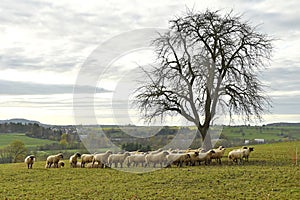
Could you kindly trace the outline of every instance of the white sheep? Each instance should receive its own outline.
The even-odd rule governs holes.
[[[54,167],[54,168],[58,168],[58,162],[61,161],[59,160],[63,158],[63,155],[60,153],[56,155],[51,155],[47,157],[46,164],[46,168],[50,168],[53,163]]]
[[[112,153],[113,152],[109,150],[104,153],[95,154],[92,162],[94,164],[96,162],[98,162],[99,165],[103,166],[103,167],[108,165],[108,158]]]
[[[130,167],[132,163],[134,167],[137,167],[140,163],[143,168],[146,161],[145,156],[147,155],[145,154],[134,154],[129,156],[125,159],[125,163],[127,164],[127,167]]]
[[[190,154],[186,153],[170,153],[170,154],[166,156],[168,166],[171,166],[173,164],[179,166],[177,167],[182,167],[182,164],[188,160],[189,158],[190,160]]]
[[[217,163],[221,164],[221,158],[222,158],[224,154],[226,149],[222,146],[220,146],[216,149],[212,149],[216,152],[211,156],[211,159],[215,159]]]
[[[89,163],[93,162],[94,156],[93,154],[82,154],[81,157],[81,167],[84,168],[85,167],[85,163]]]
[[[111,167],[111,166],[114,162],[115,167],[118,167],[118,163],[120,163],[120,166],[122,169],[123,165],[123,164],[125,160],[129,155],[130,157],[130,153],[128,152],[126,152],[122,154],[113,154],[109,155],[108,160],[108,166]]]
[[[166,164],[167,162],[166,156],[170,153],[166,151],[163,151],[158,153],[152,154],[151,153],[146,155],[145,157],[146,161],[146,166],[150,166],[151,162],[153,165],[154,168],[157,165],[155,164],[160,164],[162,168],[163,164]]]
[[[198,158],[199,164],[203,161],[204,161],[205,165],[210,164],[212,155],[216,152],[214,150],[210,150],[206,152],[205,153],[201,152],[198,154]]]
[[[76,153],[70,157],[69,161],[70,163],[70,167],[72,168],[76,168],[77,166],[77,159],[81,157],[81,153],[80,155],[78,152]]]
[[[62,168],[66,165],[65,164],[63,161],[59,161],[61,162],[58,162],[58,167],[56,168]],[[53,164],[51,167],[51,168],[55,168]]]
[[[228,156],[228,160],[232,162],[236,162],[238,164],[242,164],[243,162],[243,158],[244,158],[248,161],[249,156],[251,151],[255,150],[254,149],[253,147],[247,148],[248,147],[244,147],[240,149],[235,149],[229,152]]]
[[[87,166],[85,167],[90,168],[102,168],[103,166],[97,163],[98,164],[93,163],[95,164],[91,163],[87,163]]]
[[[80,168],[81,166],[81,162],[77,162],[76,164],[76,168]]]
[[[185,160],[186,165],[195,166],[198,161],[199,166],[201,161],[201,160],[198,155],[199,155],[199,152],[197,151],[192,152],[194,151],[186,153],[189,154],[189,158]]]
[[[24,162],[27,164],[28,169],[32,169],[32,166],[35,161],[35,156],[34,155],[30,155],[26,157]]]
[[[244,157],[246,162],[247,161],[248,163],[249,159],[249,156],[252,151],[254,151],[254,147],[248,147],[250,148],[244,147],[243,148],[243,159]]]

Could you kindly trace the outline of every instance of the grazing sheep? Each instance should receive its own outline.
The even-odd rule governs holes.
[[[112,153],[113,152],[109,150],[104,153],[95,154],[92,162],[94,164],[96,162],[98,162],[98,164],[101,163],[100,165],[104,166],[103,167],[108,165],[108,158]]]
[[[81,167],[84,168],[85,167],[85,163],[89,163],[93,162],[94,156],[93,154],[82,154],[81,157]]]
[[[236,149],[229,152],[228,156],[228,160],[234,162],[236,162],[237,164],[241,164],[243,163],[243,159],[244,157],[247,162],[251,151],[254,151],[254,148],[252,147],[244,147],[240,149]]]
[[[76,168],[81,168],[81,162],[77,162],[76,164]]]
[[[132,163],[134,167],[137,167],[140,163],[143,168],[146,161],[145,158],[146,154],[135,154],[133,155],[128,156],[125,160],[126,165],[127,163],[127,167],[129,167],[131,166]]]
[[[70,157],[69,162],[70,160],[70,167],[72,168],[76,168],[77,166],[77,159],[81,157],[81,153],[80,155],[78,152],[76,153]]]
[[[242,161],[243,157],[243,149],[237,149],[230,151],[228,154],[228,159],[229,163],[230,161],[242,164],[243,160]]]
[[[103,166],[97,163],[98,164],[89,163],[88,162],[86,167],[89,168],[102,168]]]
[[[59,161],[61,162],[58,162],[58,167],[56,168],[62,168],[66,165],[65,164],[63,161]],[[55,168],[53,164],[51,167],[51,168]]]
[[[179,166],[177,167],[182,167],[182,164],[188,159],[190,159],[190,154],[186,153],[179,153],[179,154],[177,153],[173,154],[175,153],[170,153],[170,154],[166,156],[167,162],[169,167],[170,166],[173,164]]]
[[[196,152],[190,152],[186,154],[189,154],[189,158],[185,160],[186,165],[195,166],[198,161],[199,166],[201,161],[201,160],[198,155],[199,155],[199,152],[195,151]]]
[[[30,155],[26,157],[24,162],[27,164],[28,169],[32,169],[32,166],[35,161],[35,156],[34,155]]]
[[[221,164],[221,158],[222,158],[224,154],[226,149],[222,146],[220,146],[216,149],[212,149],[216,152],[211,156],[211,159],[215,159],[217,163]]]
[[[250,148],[244,147],[243,148],[243,159],[244,157],[246,162],[247,161],[248,163],[249,159],[249,156],[252,151],[254,151],[254,147],[248,147]]]
[[[199,164],[203,161],[204,161],[205,165],[210,164],[212,155],[216,152],[214,150],[210,150],[210,151],[203,153],[201,152],[198,154]]]
[[[126,152],[122,154],[111,154],[108,158],[108,166],[111,167],[111,166],[114,162],[115,167],[118,167],[118,163],[120,163],[120,166],[122,169],[123,165],[123,164],[125,160],[129,155],[130,157],[130,153],[128,152]]]
[[[150,166],[151,163],[153,163],[153,167],[155,167],[158,162],[161,166],[162,168],[163,164],[166,164],[167,162],[166,156],[169,154],[167,151],[163,151],[158,153],[152,154],[148,154],[145,156],[146,162],[146,166]]]
[[[54,167],[54,168],[58,168],[58,162],[61,161],[59,160],[63,158],[63,156],[60,152],[59,154],[55,155],[48,156],[47,159],[46,164],[46,168],[50,168],[53,163]]]

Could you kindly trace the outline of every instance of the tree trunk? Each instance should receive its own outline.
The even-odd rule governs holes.
[[[202,139],[202,147],[205,152],[213,148],[212,145],[211,136],[208,130],[208,128],[198,128],[199,133],[200,132]]]

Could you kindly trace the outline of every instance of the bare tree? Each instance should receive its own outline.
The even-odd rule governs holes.
[[[160,35],[153,42],[158,58],[159,65],[155,66],[149,70],[145,70],[150,80],[137,89],[136,102],[143,114],[144,119],[151,121],[155,117],[163,117],[167,115],[180,114],[189,121],[195,124],[201,136],[204,149],[209,149],[212,147],[210,135],[208,133],[209,128],[219,110],[229,114],[231,118],[233,114],[241,115],[244,120],[249,120],[254,116],[261,120],[262,113],[265,112],[270,104],[269,98],[263,94],[263,85],[259,79],[258,73],[268,65],[272,50],[272,40],[266,35],[258,32],[256,27],[251,26],[251,24],[242,20],[241,16],[233,15],[232,12],[221,16],[219,11],[207,11],[203,13],[195,13],[189,10],[186,15],[170,21],[170,27],[168,32]]]

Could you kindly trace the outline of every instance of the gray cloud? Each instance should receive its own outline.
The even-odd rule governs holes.
[[[73,92],[73,85],[56,85],[44,84],[28,83],[20,82],[8,81],[0,80],[0,95],[39,95],[60,94],[72,94]],[[79,86],[81,92],[83,93],[86,91],[90,91],[92,90],[96,92],[94,93],[98,93],[111,92],[102,88],[93,88],[89,86]]]
[[[81,65],[89,55],[98,45],[123,32],[146,27],[157,27],[164,28],[168,27],[168,20],[183,13],[186,5],[191,8],[194,4],[196,10],[205,10],[207,5],[214,9],[232,9],[236,13],[244,13],[244,18],[251,21],[254,25],[262,24],[258,29],[281,40],[280,44],[276,44],[277,57],[273,63],[271,68],[262,75],[263,80],[269,84],[268,93],[269,91],[274,103],[273,113],[294,113],[298,114],[300,97],[292,93],[287,97],[288,92],[299,92],[299,84],[300,62],[297,54],[300,50],[300,40],[299,1],[291,1],[237,0],[214,1],[214,4],[201,2],[173,0],[161,1],[102,1],[87,3],[65,1],[9,0],[1,0],[0,5],[0,40],[2,46],[0,50],[0,70],[13,69],[23,71],[40,70],[53,71],[57,73],[70,71]],[[50,85],[46,83],[40,84],[0,80],[0,95],[29,95],[72,94],[74,85]],[[64,103],[48,102],[27,102],[17,98],[14,105],[21,104],[42,106],[62,109],[72,104]],[[111,66],[111,71],[107,71],[108,78],[118,80],[115,74],[123,74],[122,66]],[[122,84],[135,79],[136,74],[130,74],[122,80]],[[80,88],[80,91],[91,91],[95,88],[84,86],[87,88]],[[91,73],[95,76],[98,68],[106,66],[97,65]],[[108,104],[99,104],[99,108],[107,108]],[[100,88],[97,93],[108,92]],[[126,46],[126,40],[122,41]],[[82,106],[91,106],[82,104]]]

